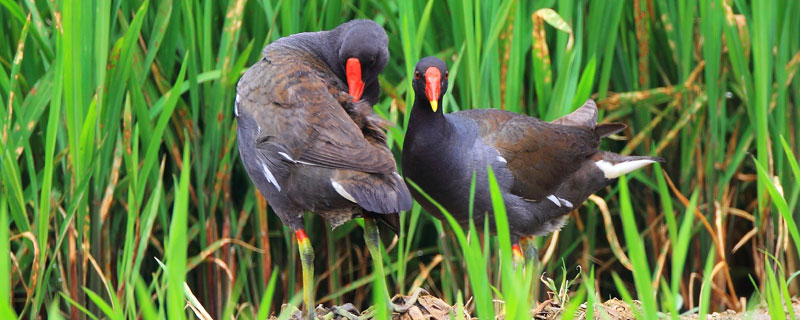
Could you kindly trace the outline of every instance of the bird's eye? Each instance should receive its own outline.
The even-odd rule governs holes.
[[[449,76],[449,71],[446,71],[445,74],[444,79],[447,80]]]
[[[415,75],[414,76],[415,80],[419,80],[421,77],[421,75],[419,71],[415,71]]]

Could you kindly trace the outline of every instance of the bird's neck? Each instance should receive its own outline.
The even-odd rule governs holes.
[[[424,141],[446,141],[453,136],[453,129],[444,115],[441,106],[441,99],[439,109],[434,113],[429,102],[424,96],[417,96],[414,104],[412,108],[407,132],[412,133],[411,139],[415,140],[415,136],[419,136]]]
[[[333,30],[314,32],[307,32],[296,34],[283,38],[278,39],[275,43],[280,43],[285,46],[311,53],[317,57],[328,66],[333,73],[339,78],[345,81],[345,71],[342,65],[339,61],[338,54],[342,45],[344,34],[341,29],[333,29]]]
[[[418,96],[411,112],[404,142],[402,157],[403,173],[411,180],[437,201],[444,201],[448,203],[456,203],[452,195],[462,193],[452,193],[442,191],[458,189],[461,182],[453,177],[458,177],[463,170],[463,164],[458,158],[465,156],[459,149],[459,136],[453,124],[443,113],[441,109],[434,113],[427,98]],[[416,194],[416,190],[411,190],[412,194]],[[432,205],[425,207],[432,210]]]
[[[346,78],[345,71],[343,67],[343,63],[339,60],[339,52],[341,49],[344,39],[345,32],[340,29],[332,29],[334,30],[320,32],[320,37],[327,45],[315,48],[316,53],[324,60],[329,67],[336,75],[340,79],[346,82]]]

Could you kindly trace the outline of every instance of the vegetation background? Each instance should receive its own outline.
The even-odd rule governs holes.
[[[545,277],[557,280],[538,282],[538,274],[512,272],[504,239],[472,232],[470,238],[416,208],[404,214],[400,237],[384,243],[390,292],[404,294],[421,285],[451,304],[463,306],[479,317],[529,317],[529,309],[553,290],[567,311],[615,297],[641,300],[641,317],[653,319],[657,313],[705,312],[726,309],[745,310],[764,303],[772,317],[785,318],[783,303],[799,292],[800,235],[797,228],[800,169],[796,160],[800,146],[800,1],[687,0],[523,1],[251,0],[69,1],[0,0],[0,275],[0,318],[165,318],[198,317],[263,319],[285,302],[300,303],[299,261],[294,240],[250,183],[238,160],[233,103],[235,84],[244,70],[259,59],[261,48],[277,38],[299,32],[329,29],[353,18],[373,19],[389,33],[391,59],[381,78],[383,93],[375,111],[398,125],[390,130],[390,144],[398,156],[412,100],[409,80],[417,59],[431,54],[446,59],[451,71],[445,111],[493,106],[550,120],[572,111],[590,97],[599,101],[602,121],[623,121],[630,128],[602,147],[627,154],[654,154],[666,158],[668,163],[632,174],[594,196],[573,214],[564,230],[538,240]],[[369,256],[356,221],[332,231],[312,214],[306,221],[317,256],[317,302],[329,305],[350,302],[363,309],[373,303]]]

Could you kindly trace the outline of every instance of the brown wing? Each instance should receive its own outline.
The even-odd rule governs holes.
[[[572,126],[583,127],[593,129],[595,132],[601,139],[610,135],[626,129],[626,125],[622,123],[610,123],[598,124],[597,121],[598,113],[596,104],[593,100],[588,99],[583,106],[579,108],[567,115],[552,121],[551,123]]]
[[[576,126],[566,126],[544,122],[534,118],[497,110],[488,109],[456,113],[472,119],[479,124],[480,135],[485,143],[494,147],[506,161],[506,165],[514,177],[511,192],[531,200],[541,200],[552,193],[569,175],[576,171],[587,158],[597,152],[599,139],[591,128]]]
[[[585,102],[584,105],[572,112],[562,117],[552,121],[551,123],[572,126],[580,126],[594,129],[597,123],[598,113],[596,103],[590,99]]]
[[[325,64],[315,56],[301,51],[278,47],[272,50],[265,50],[263,59],[251,68],[240,81],[237,90],[237,111],[240,117],[245,116],[252,117],[259,126],[257,140],[281,145],[289,151],[288,156],[293,160],[330,168],[355,170],[366,172],[391,172],[395,170],[395,162],[387,147],[369,142],[359,128],[340,103],[341,97],[336,94],[335,88],[345,88],[340,80],[333,75]]]

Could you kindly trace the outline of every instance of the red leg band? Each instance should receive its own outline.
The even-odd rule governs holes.
[[[523,258],[524,257],[520,247],[519,244],[515,244],[513,245],[512,246],[512,251],[514,256],[519,258]]]
[[[306,234],[304,229],[299,229],[295,231],[296,237],[298,241],[299,242],[303,242],[307,240],[308,238]]]

